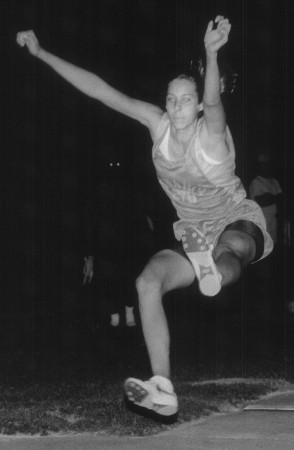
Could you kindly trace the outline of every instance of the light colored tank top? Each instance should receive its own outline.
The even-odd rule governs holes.
[[[166,112],[162,118],[154,143],[152,153],[153,160],[159,182],[171,201],[177,212],[179,220],[174,223],[175,237],[180,240],[184,229],[187,224],[193,224],[205,235],[209,243],[215,245],[219,236],[227,225],[238,220],[249,220],[254,222],[262,229],[265,239],[265,257],[271,250],[273,245],[267,232],[264,217],[260,208],[255,202],[246,199],[246,192],[240,180],[235,174],[235,151],[232,137],[228,126],[226,132],[226,137],[229,149],[229,155],[221,162],[215,161],[206,154],[200,144],[199,134],[203,121],[202,117],[198,121],[195,134],[182,158],[175,160],[170,159],[168,151],[168,142],[170,131],[170,122]]]

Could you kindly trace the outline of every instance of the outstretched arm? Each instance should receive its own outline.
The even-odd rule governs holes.
[[[206,54],[206,67],[204,88],[203,103],[205,131],[204,130],[205,149],[211,156],[217,159],[222,159],[226,156],[228,149],[225,140],[226,118],[221,99],[221,87],[219,70],[217,58],[219,49],[225,45],[227,41],[231,26],[228,20],[221,16],[217,16],[215,20],[217,24],[216,29],[213,29],[213,21],[209,22],[204,39]]]
[[[22,47],[26,46],[31,54],[46,63],[68,82],[87,95],[98,100],[107,106],[125,115],[137,120],[149,128],[151,134],[156,131],[158,125],[162,114],[161,109],[151,104],[134,99],[118,91],[109,85],[98,76],[88,71],[78,67],[48,52],[41,47],[33,31],[18,32],[17,36],[17,43]]]

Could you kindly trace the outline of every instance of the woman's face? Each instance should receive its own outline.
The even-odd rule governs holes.
[[[174,79],[169,84],[166,99],[166,110],[173,127],[179,130],[184,130],[196,121],[196,119],[201,108],[199,102],[195,84],[194,82],[187,79]]]

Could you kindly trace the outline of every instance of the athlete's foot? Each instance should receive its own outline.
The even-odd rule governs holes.
[[[171,423],[176,421],[178,410],[178,401],[171,382],[166,378],[159,376],[155,376],[146,382],[135,378],[128,378],[125,383],[124,387],[127,400],[127,406],[133,411],[137,413],[154,419],[163,423]]]
[[[199,288],[202,293],[207,296],[216,296],[221,289],[221,280],[222,278],[216,266],[212,256],[211,247],[204,236],[195,228],[191,226],[187,226],[183,234],[182,239],[184,251],[185,251],[194,268],[199,284]]]

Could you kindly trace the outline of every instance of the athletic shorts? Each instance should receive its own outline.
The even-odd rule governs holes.
[[[263,234],[261,230],[257,225],[250,221],[242,220],[237,220],[226,227],[223,232],[225,231],[232,230],[241,231],[247,234],[253,238],[255,242],[256,248],[255,255],[252,263],[257,261],[262,257],[264,250],[264,239]],[[182,246],[182,242],[176,241],[173,249],[174,251],[188,259],[188,258]]]

